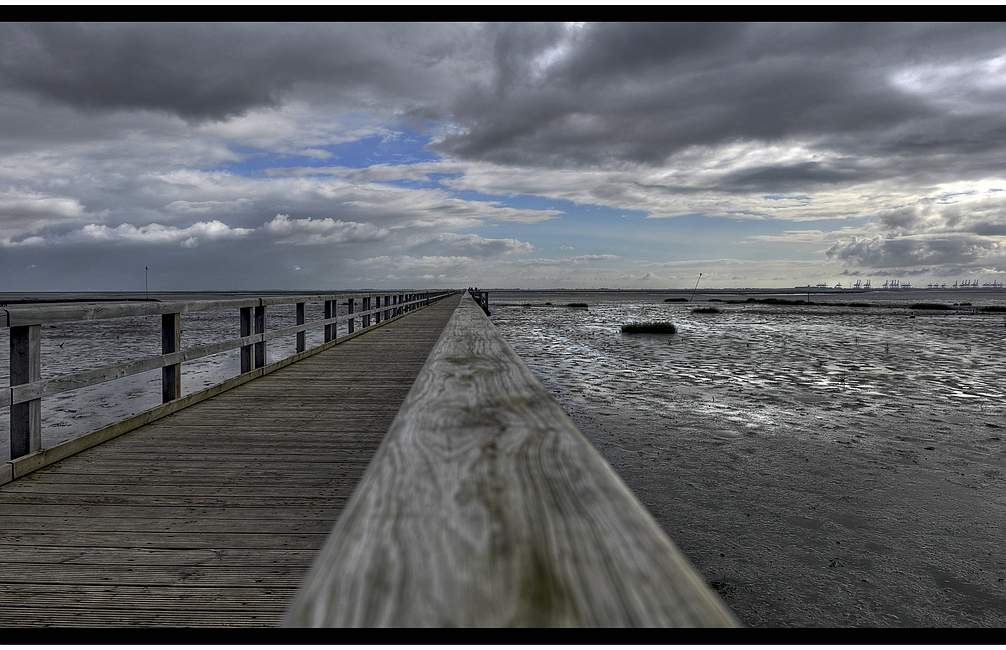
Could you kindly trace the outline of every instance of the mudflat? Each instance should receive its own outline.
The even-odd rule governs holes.
[[[719,303],[719,314],[691,314],[697,305],[596,297],[587,309],[564,309],[551,299],[495,304],[493,321],[689,559],[745,625],[758,627],[873,626],[877,627],[1006,626],[1006,558],[1002,546],[1006,516],[1006,325],[1001,314],[980,313],[978,302],[938,312],[911,310],[906,303],[889,302],[866,308],[837,303],[811,306]],[[673,319],[679,332],[671,336],[622,335],[618,325],[633,319]]]

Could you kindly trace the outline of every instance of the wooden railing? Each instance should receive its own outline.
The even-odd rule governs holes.
[[[489,291],[481,291],[476,288],[469,288],[469,293],[473,299],[483,310],[487,317],[491,315],[489,308]]]
[[[659,528],[655,521],[511,348],[470,296],[464,296],[417,378],[380,447],[318,556],[284,622],[288,626],[489,626],[734,626],[734,617]]]
[[[9,306],[0,310],[0,328],[10,329],[10,387],[0,390],[0,408],[10,406],[10,454],[14,470],[0,466],[0,484],[27,471],[58,456],[77,452],[83,443],[89,445],[96,437],[90,436],[87,443],[67,441],[59,453],[50,453],[27,462],[15,462],[41,453],[41,399],[66,392],[161,368],[162,408],[98,430],[105,436],[115,435],[263,374],[266,363],[267,342],[282,337],[296,336],[296,354],[272,366],[278,367],[318,352],[335,342],[338,325],[346,322],[348,336],[455,293],[450,291],[416,293],[360,293],[278,296],[217,300]],[[43,324],[154,315],[161,315],[161,354],[133,361],[42,379],[41,342]],[[181,350],[182,316],[188,313],[236,308],[239,316],[240,337]],[[240,376],[183,398],[181,390],[182,363],[240,348]],[[296,325],[270,331],[266,328],[266,309],[271,306],[295,304]],[[324,343],[306,350],[306,330],[317,327],[324,327]],[[306,322],[306,303],[324,303],[324,319]],[[347,314],[337,315],[337,304],[341,301],[348,306]]]

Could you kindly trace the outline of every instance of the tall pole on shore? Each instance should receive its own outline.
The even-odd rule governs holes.
[[[145,266],[145,296],[149,301],[149,286],[148,281],[149,267]]]
[[[694,289],[693,287],[693,292],[688,302],[692,302],[698,285],[701,278],[702,273],[700,272],[698,277]]]

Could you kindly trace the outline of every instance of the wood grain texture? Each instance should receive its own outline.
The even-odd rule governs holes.
[[[737,622],[660,529],[654,520],[509,346],[467,293],[430,355],[370,466],[318,557],[284,625],[292,626],[488,626],[733,626]]]
[[[348,499],[459,299],[455,297],[332,345],[328,349],[183,410],[26,475],[0,487],[0,626],[261,626],[278,624],[311,562]]]

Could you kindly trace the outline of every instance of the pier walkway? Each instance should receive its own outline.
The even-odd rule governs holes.
[[[0,626],[274,626],[280,623],[306,573],[375,452],[462,296],[454,295],[303,360],[39,470],[0,487]]]

